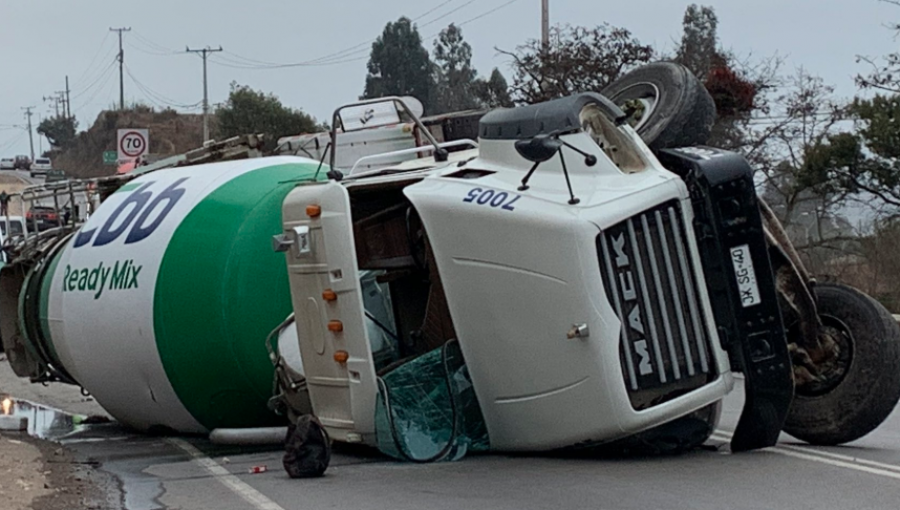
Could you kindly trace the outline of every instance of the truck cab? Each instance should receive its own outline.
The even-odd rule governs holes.
[[[449,153],[438,142],[419,148],[432,156],[368,172],[330,172],[328,181],[301,183],[283,202],[284,231],[274,242],[286,254],[300,357],[312,412],[335,440],[379,444],[378,408],[392,399],[384,381],[399,366],[458,343],[493,451],[545,450],[603,444],[638,435],[715,406],[734,386],[733,371],[765,370],[764,377],[748,377],[748,405],[734,442],[737,450],[773,445],[790,404],[792,388],[790,365],[761,227],[748,166],[738,157],[712,150],[671,151],[669,169],[646,147],[618,107],[599,94],[583,94],[538,105],[494,111],[481,119],[477,148]],[[753,276],[752,286],[725,280],[708,282],[709,268],[729,266],[728,250],[736,250]],[[705,265],[698,245],[706,230],[737,225],[727,245]],[[697,199],[716,195],[736,202],[725,219],[716,208],[696,213]],[[377,321],[366,302],[374,287],[383,292],[389,313]],[[373,350],[372,332],[393,344],[390,357]],[[736,317],[761,321],[738,332],[722,328]],[[717,318],[713,299],[729,300],[733,306],[721,308],[732,320]],[[748,287],[756,308],[748,313],[738,298]],[[709,436],[717,418],[705,414]],[[375,287],[361,277],[374,274]],[[403,107],[401,98],[383,100]],[[693,167],[694,181],[684,178]]]

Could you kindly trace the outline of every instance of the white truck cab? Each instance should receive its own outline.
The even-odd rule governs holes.
[[[599,94],[583,94],[538,105],[493,112],[482,118],[477,149],[449,152],[435,141],[429,149],[434,156],[378,170],[345,176],[332,170],[327,181],[299,184],[286,198],[283,209],[284,233],[276,239],[276,248],[286,252],[303,373],[311,409],[334,440],[380,444],[376,408],[391,399],[383,381],[396,366],[456,341],[464,358],[493,451],[544,450],[601,444],[636,435],[714,407],[734,386],[728,347],[741,350],[731,339],[721,339],[697,243],[692,195],[684,178],[666,169],[625,122],[623,112]],[[791,400],[790,366],[780,322],[763,322],[753,333],[766,337],[766,354],[753,359],[776,364],[765,380],[776,396],[763,404],[773,420],[759,419],[760,409],[744,410],[757,422],[753,433],[737,433],[736,450],[772,444]],[[393,322],[377,325],[395,339],[400,355],[389,363],[376,363],[370,335],[372,327],[359,274],[375,272],[392,305]],[[774,294],[767,258],[758,261],[754,296]],[[714,412],[705,414],[706,437],[711,433],[717,418]],[[732,182],[742,182],[750,176],[733,171]],[[752,383],[748,391],[749,409],[756,405]],[[712,150],[705,158],[729,158]],[[694,162],[697,150],[681,155]]]

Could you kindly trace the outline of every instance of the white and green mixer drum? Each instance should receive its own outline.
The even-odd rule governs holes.
[[[28,277],[20,306],[20,326],[33,350],[39,347],[45,359],[82,386],[116,419],[139,430],[166,429],[187,433],[202,433],[218,427],[268,426],[281,422],[266,406],[272,392],[273,370],[265,344],[266,335],[292,311],[284,255],[272,251],[271,238],[282,231],[281,202],[297,182],[314,178],[319,163],[302,158],[276,156],[157,171],[135,179],[111,195],[81,229],[49,261]]]

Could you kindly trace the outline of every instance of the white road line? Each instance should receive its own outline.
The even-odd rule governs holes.
[[[224,485],[237,495],[249,503],[258,510],[283,510],[285,509],[237,477],[189,443],[179,438],[168,438],[167,441],[188,453],[194,461],[213,475]]]
[[[806,454],[818,455],[838,460],[863,464],[883,469],[900,472],[900,465],[883,463],[853,456],[818,450],[814,450],[809,447],[798,446],[792,445],[780,444],[775,447],[794,451]],[[715,433],[725,438],[729,438],[733,437],[733,433],[726,431],[718,431]]]
[[[876,462],[849,456],[837,454],[788,445],[777,445],[774,447],[766,448],[762,450],[787,456],[863,472],[900,480],[900,466]],[[712,437],[717,440],[730,441],[731,437],[723,432],[715,432]]]

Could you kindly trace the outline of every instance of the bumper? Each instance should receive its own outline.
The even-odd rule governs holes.
[[[722,347],[728,351],[733,370],[745,373],[745,405],[731,444],[734,452],[773,446],[783,426],[793,395],[792,367],[779,308],[775,283],[761,221],[751,169],[745,160],[734,154],[706,148],[662,151],[660,159],[668,168],[682,175],[690,190],[695,216],[694,227],[709,295]]]

